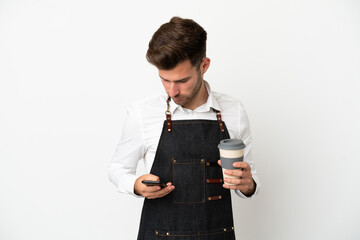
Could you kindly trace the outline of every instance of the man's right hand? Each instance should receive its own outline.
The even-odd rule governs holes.
[[[143,196],[148,199],[151,199],[160,198],[170,193],[176,187],[174,186],[173,186],[171,182],[168,182],[166,187],[162,188],[159,186],[148,186],[142,183],[143,180],[156,181],[160,181],[159,177],[155,175],[151,174],[147,174],[141,176],[136,179],[134,186],[134,190],[135,194]]]

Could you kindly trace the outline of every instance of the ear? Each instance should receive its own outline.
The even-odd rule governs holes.
[[[205,57],[202,61],[200,65],[200,70],[202,75],[207,71],[210,65],[210,61],[211,62],[209,58]]]

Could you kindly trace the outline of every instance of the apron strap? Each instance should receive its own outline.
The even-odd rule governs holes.
[[[213,108],[212,108],[215,113],[216,113],[219,124],[221,131],[222,132],[224,132],[225,131],[222,120],[221,113],[221,112]]]
[[[172,128],[171,127],[171,116],[170,107],[169,103],[171,99],[170,96],[169,96],[166,102],[167,102],[167,111],[165,112],[166,116],[167,128],[168,132],[171,132]]]
[[[166,99],[167,105],[167,109],[165,113],[166,117],[167,127],[167,131],[170,132],[172,131],[171,123],[171,119],[170,104],[171,98],[169,95],[167,101]],[[215,113],[216,113],[220,128],[221,132],[224,132],[225,130],[223,125],[222,116],[221,118],[221,113],[220,111],[213,108],[212,108]]]

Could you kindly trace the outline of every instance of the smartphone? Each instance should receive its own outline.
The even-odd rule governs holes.
[[[162,183],[159,181],[155,181],[143,180],[142,183],[148,186],[155,186],[166,187],[166,184]]]

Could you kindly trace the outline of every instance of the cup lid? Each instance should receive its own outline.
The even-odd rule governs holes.
[[[218,146],[219,149],[232,150],[237,150],[245,148],[246,146],[241,139],[223,139],[225,140],[221,140]]]

